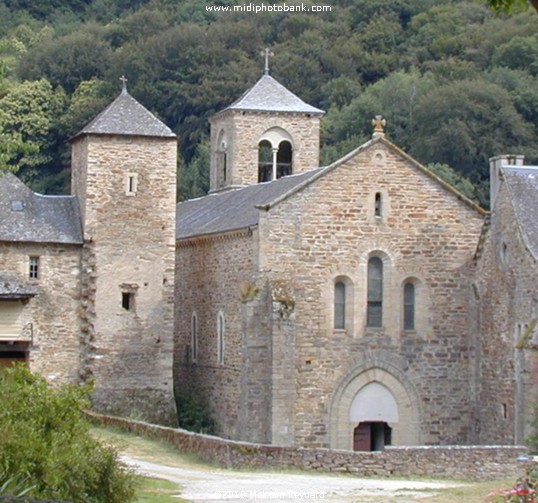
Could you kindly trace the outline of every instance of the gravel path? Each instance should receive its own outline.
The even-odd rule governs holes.
[[[211,467],[203,468],[181,468],[146,462],[132,457],[122,456],[123,461],[134,467],[139,473],[172,481],[183,486],[181,497],[195,503],[212,503],[220,501],[227,503],[267,502],[327,501],[331,503],[415,503],[436,493],[440,489],[462,485],[448,482],[419,481],[386,479],[366,479],[346,476],[273,472],[223,470]]]

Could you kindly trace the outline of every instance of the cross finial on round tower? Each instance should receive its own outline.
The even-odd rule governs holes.
[[[385,135],[385,131],[384,129],[386,125],[386,120],[380,115],[376,115],[374,119],[372,119],[372,126],[374,127],[374,131],[372,136],[373,138],[380,137],[384,137]]]
[[[265,48],[260,54],[265,57],[265,61],[264,74],[267,75],[269,74],[269,58],[274,56],[274,55],[273,51],[272,53],[269,48]]]
[[[122,82],[122,93],[127,93],[127,83],[128,79],[123,75],[118,79]]]

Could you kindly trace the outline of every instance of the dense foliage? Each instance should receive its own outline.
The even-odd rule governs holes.
[[[124,469],[114,449],[102,445],[89,435],[89,427],[82,415],[82,408],[90,405],[87,398],[88,390],[80,387],[65,385],[56,389],[51,388],[43,379],[33,374],[22,365],[3,371],[0,377],[0,494],[29,495],[34,497],[74,503],[126,503],[134,499],[134,476]]]
[[[531,9],[498,15],[484,2],[469,0],[325,0],[331,12],[287,13],[218,12],[213,8],[249,4],[238,0],[207,2],[196,0],[0,0],[0,168],[17,172],[36,189],[51,192],[65,190],[68,180],[67,139],[119,92],[119,75],[127,75],[129,91],[179,135],[181,144],[181,198],[199,195],[207,188],[207,118],[236,99],[261,76],[263,63],[259,52],[268,45],[275,55],[271,62],[271,74],[306,101],[327,111],[322,130],[322,161],[327,164],[364,141],[371,135],[370,119],[378,113],[387,117],[389,138],[425,164],[435,163],[446,166],[442,171],[463,184],[472,182],[479,202],[487,204],[488,157],[505,153],[524,153],[530,162],[538,162],[538,15]]]

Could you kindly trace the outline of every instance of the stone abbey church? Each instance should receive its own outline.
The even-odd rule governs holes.
[[[273,444],[377,451],[385,445],[450,444],[515,444],[524,440],[538,388],[538,292],[538,167],[525,166],[521,155],[491,158],[492,213],[484,211],[389,141],[381,117],[374,119],[372,138],[329,166],[319,166],[319,133],[323,112],[301,100],[266,72],[243,96],[211,118],[210,194],[176,205],[176,135],[124,90],[115,100],[72,139],[72,188],[70,196],[37,195],[11,173],[0,177],[0,365],[22,360],[53,383],[95,381],[94,408],[100,411],[164,421],[174,416],[175,402],[195,394],[215,422],[217,434],[228,438]]]

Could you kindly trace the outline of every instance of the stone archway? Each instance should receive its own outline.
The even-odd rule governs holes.
[[[391,428],[391,445],[420,445],[419,399],[413,385],[402,372],[395,368],[383,368],[379,366],[367,368],[363,364],[357,366],[341,381],[334,394],[331,406],[330,425],[330,448],[352,450],[355,429],[361,421],[378,421],[386,423]],[[375,401],[376,396],[381,399]]]

